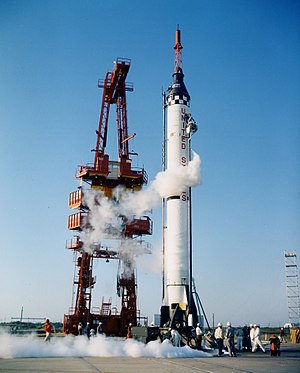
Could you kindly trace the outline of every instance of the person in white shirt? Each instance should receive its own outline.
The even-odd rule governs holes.
[[[179,333],[176,329],[172,329],[171,332],[171,340],[173,344],[173,346],[178,347],[180,347],[180,343],[181,337]]]
[[[219,354],[220,357],[223,353],[223,338],[224,340],[222,325],[221,323],[218,323],[218,327],[216,329],[214,333],[214,336],[218,344]]]
[[[253,351],[254,344],[255,334],[254,336],[255,332],[254,327],[251,323],[250,325],[250,331],[249,333],[251,345],[251,350]]]
[[[199,323],[197,323],[196,330],[196,346],[197,350],[200,350],[202,345],[202,336],[203,334]]]

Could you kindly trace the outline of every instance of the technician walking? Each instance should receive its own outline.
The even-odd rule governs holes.
[[[251,348],[252,352],[253,352],[255,340],[255,329],[253,325],[251,324],[250,323],[249,338],[250,336]]]
[[[50,319],[46,319],[44,326],[44,330],[46,334],[45,338],[44,339],[45,342],[50,342],[50,337],[51,339],[50,333],[51,335],[52,326],[49,320]]]
[[[261,341],[260,328],[258,325],[254,325],[254,343],[252,348],[252,352],[256,352],[258,345],[262,351],[265,352],[266,352],[263,346],[262,345]]]

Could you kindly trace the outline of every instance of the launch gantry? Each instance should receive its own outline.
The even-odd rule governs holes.
[[[122,252],[122,247],[128,245],[128,241],[132,239],[141,239],[137,242],[142,245],[142,235],[152,235],[152,220],[147,216],[125,216],[121,214],[114,217],[121,223],[116,226],[108,225],[104,233],[105,237],[99,237],[91,243],[85,238],[92,232],[96,232],[90,218],[91,212],[87,202],[89,195],[101,209],[101,198],[97,198],[97,193],[115,204],[119,204],[118,195],[115,189],[121,186],[126,191],[137,192],[147,181],[147,174],[144,168],[133,168],[128,146],[128,142],[135,134],[128,136],[126,96],[126,91],[133,91],[133,85],[125,82],[131,63],[130,59],[118,58],[115,63],[113,71],[106,73],[104,80],[98,80],[98,87],[103,89],[102,101],[98,128],[96,132],[97,138],[94,161],[93,165],[80,165],[75,177],[81,181],[78,189],[70,193],[69,202],[69,208],[79,210],[70,215],[68,221],[68,229],[77,233],[73,239],[67,243],[67,248],[74,251],[76,258],[75,262],[74,291],[73,305],[69,312],[64,318],[64,332],[76,334],[79,322],[85,327],[88,322],[94,330],[101,321],[103,332],[110,335],[125,336],[130,322],[133,326],[137,325],[139,314],[136,301],[136,282],[134,262],[128,253]],[[117,277],[117,293],[121,298],[120,312],[112,312],[110,299],[106,303],[102,297],[102,303],[97,312],[92,309],[92,290],[96,282],[93,272],[93,263],[94,259],[118,259],[122,272]],[[118,136],[118,161],[111,161],[106,151],[108,132],[108,121],[111,104],[116,104],[116,117]],[[102,246],[101,241],[107,237],[120,243],[117,249],[111,250]],[[83,188],[83,181],[89,187]]]

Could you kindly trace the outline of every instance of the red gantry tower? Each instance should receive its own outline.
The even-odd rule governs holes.
[[[64,329],[65,333],[77,334],[78,324],[82,322],[83,328],[88,322],[95,330],[101,321],[103,332],[109,335],[125,336],[129,324],[137,325],[139,317],[136,300],[136,281],[134,260],[127,250],[122,251],[122,247],[132,244],[133,250],[136,244],[141,245],[147,252],[147,245],[142,239],[142,235],[152,235],[152,220],[147,216],[125,216],[121,214],[114,217],[119,223],[114,226],[107,221],[105,232],[95,240],[93,235],[93,242],[87,239],[91,234],[96,232],[95,222],[92,223],[90,206],[87,202],[91,196],[95,203],[101,209],[102,198],[108,199],[111,203],[116,205],[120,203],[116,189],[121,186],[125,191],[134,193],[140,190],[147,181],[147,175],[144,168],[133,168],[129,150],[128,141],[136,134],[128,135],[126,91],[133,92],[133,85],[125,82],[131,63],[130,59],[118,58],[115,63],[113,71],[106,73],[104,80],[98,80],[98,87],[103,89],[101,109],[98,129],[96,130],[97,138],[94,161],[92,165],[80,165],[75,177],[80,180],[80,185],[77,190],[70,193],[69,202],[69,207],[78,211],[69,216],[68,223],[68,229],[76,233],[74,237],[67,245],[67,249],[74,250],[75,260],[75,272],[73,286],[73,304],[68,313],[64,317]],[[111,259],[119,260],[120,272],[117,276],[117,293],[120,298],[120,310],[112,312],[110,299],[105,302],[103,297],[101,306],[92,310],[92,291],[96,282],[93,272],[93,263],[95,259],[103,259],[107,261]],[[108,135],[109,112],[112,104],[116,105],[116,119],[118,138],[118,161],[111,161],[106,151]],[[103,239],[108,237],[118,242],[117,249],[111,249],[102,245]]]

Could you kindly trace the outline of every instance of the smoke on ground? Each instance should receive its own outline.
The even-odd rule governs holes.
[[[181,348],[175,347],[168,341],[161,343],[155,341],[145,344],[132,339],[110,338],[102,335],[94,337],[89,340],[84,336],[79,336],[53,337],[49,343],[43,342],[43,338],[33,335],[20,337],[8,334],[0,334],[0,358],[6,359],[19,358],[36,358],[59,357],[85,357],[89,356],[98,357],[128,357],[177,358],[200,357],[211,357],[212,354],[201,351],[194,350],[186,346]]]

